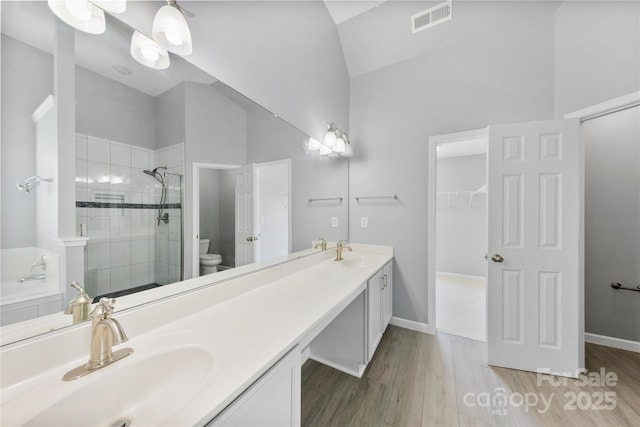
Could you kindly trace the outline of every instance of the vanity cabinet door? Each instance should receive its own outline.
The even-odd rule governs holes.
[[[392,260],[383,267],[382,274],[383,285],[382,292],[382,331],[385,331],[390,322],[392,316],[393,298],[392,275],[393,267]]]
[[[295,427],[300,425],[300,402],[301,396],[300,357],[299,349],[297,347],[292,350],[237,398],[231,405],[210,422],[207,426],[236,426],[240,427],[249,426],[268,426]]]
[[[382,320],[382,289],[384,285],[383,281],[382,270],[380,270],[368,280],[367,294],[368,298],[368,360],[371,361],[383,333]]]

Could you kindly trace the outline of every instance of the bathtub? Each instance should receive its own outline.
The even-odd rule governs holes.
[[[5,325],[61,311],[62,307],[62,295],[59,282],[59,258],[57,253],[34,247],[26,247],[22,248],[2,249],[0,259],[0,325]],[[47,266],[46,271],[36,266],[32,272],[31,267],[34,262],[40,260],[43,254],[47,257]],[[26,281],[19,283],[19,278],[44,272],[44,279]]]

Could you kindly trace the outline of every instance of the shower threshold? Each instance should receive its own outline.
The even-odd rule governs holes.
[[[116,298],[139,292],[150,289],[163,286],[157,283],[151,283],[147,284],[138,286],[131,288],[96,296],[92,301],[94,303],[98,302],[102,298]]]

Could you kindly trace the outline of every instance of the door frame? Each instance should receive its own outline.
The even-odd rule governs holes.
[[[241,167],[241,165],[229,164],[221,164],[198,162],[194,162],[192,165],[193,180],[192,185],[192,229],[193,233],[190,237],[192,240],[192,262],[191,269],[193,278],[199,277],[200,273],[199,266],[199,247],[200,217],[199,213],[200,199],[199,193],[200,189],[200,176],[199,174],[201,169],[229,170]]]
[[[437,222],[436,224],[437,210],[436,206],[437,198],[437,146],[443,144],[483,138],[488,140],[489,127],[483,128],[440,135],[429,137],[427,167],[427,270],[428,324],[425,332],[432,334],[436,334],[436,238]]]

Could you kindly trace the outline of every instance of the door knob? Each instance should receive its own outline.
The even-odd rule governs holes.
[[[255,239],[252,237],[248,237],[245,239],[249,242],[251,242]]]
[[[501,263],[505,260],[504,259],[501,255],[497,254],[493,254],[491,257],[492,262]]]

